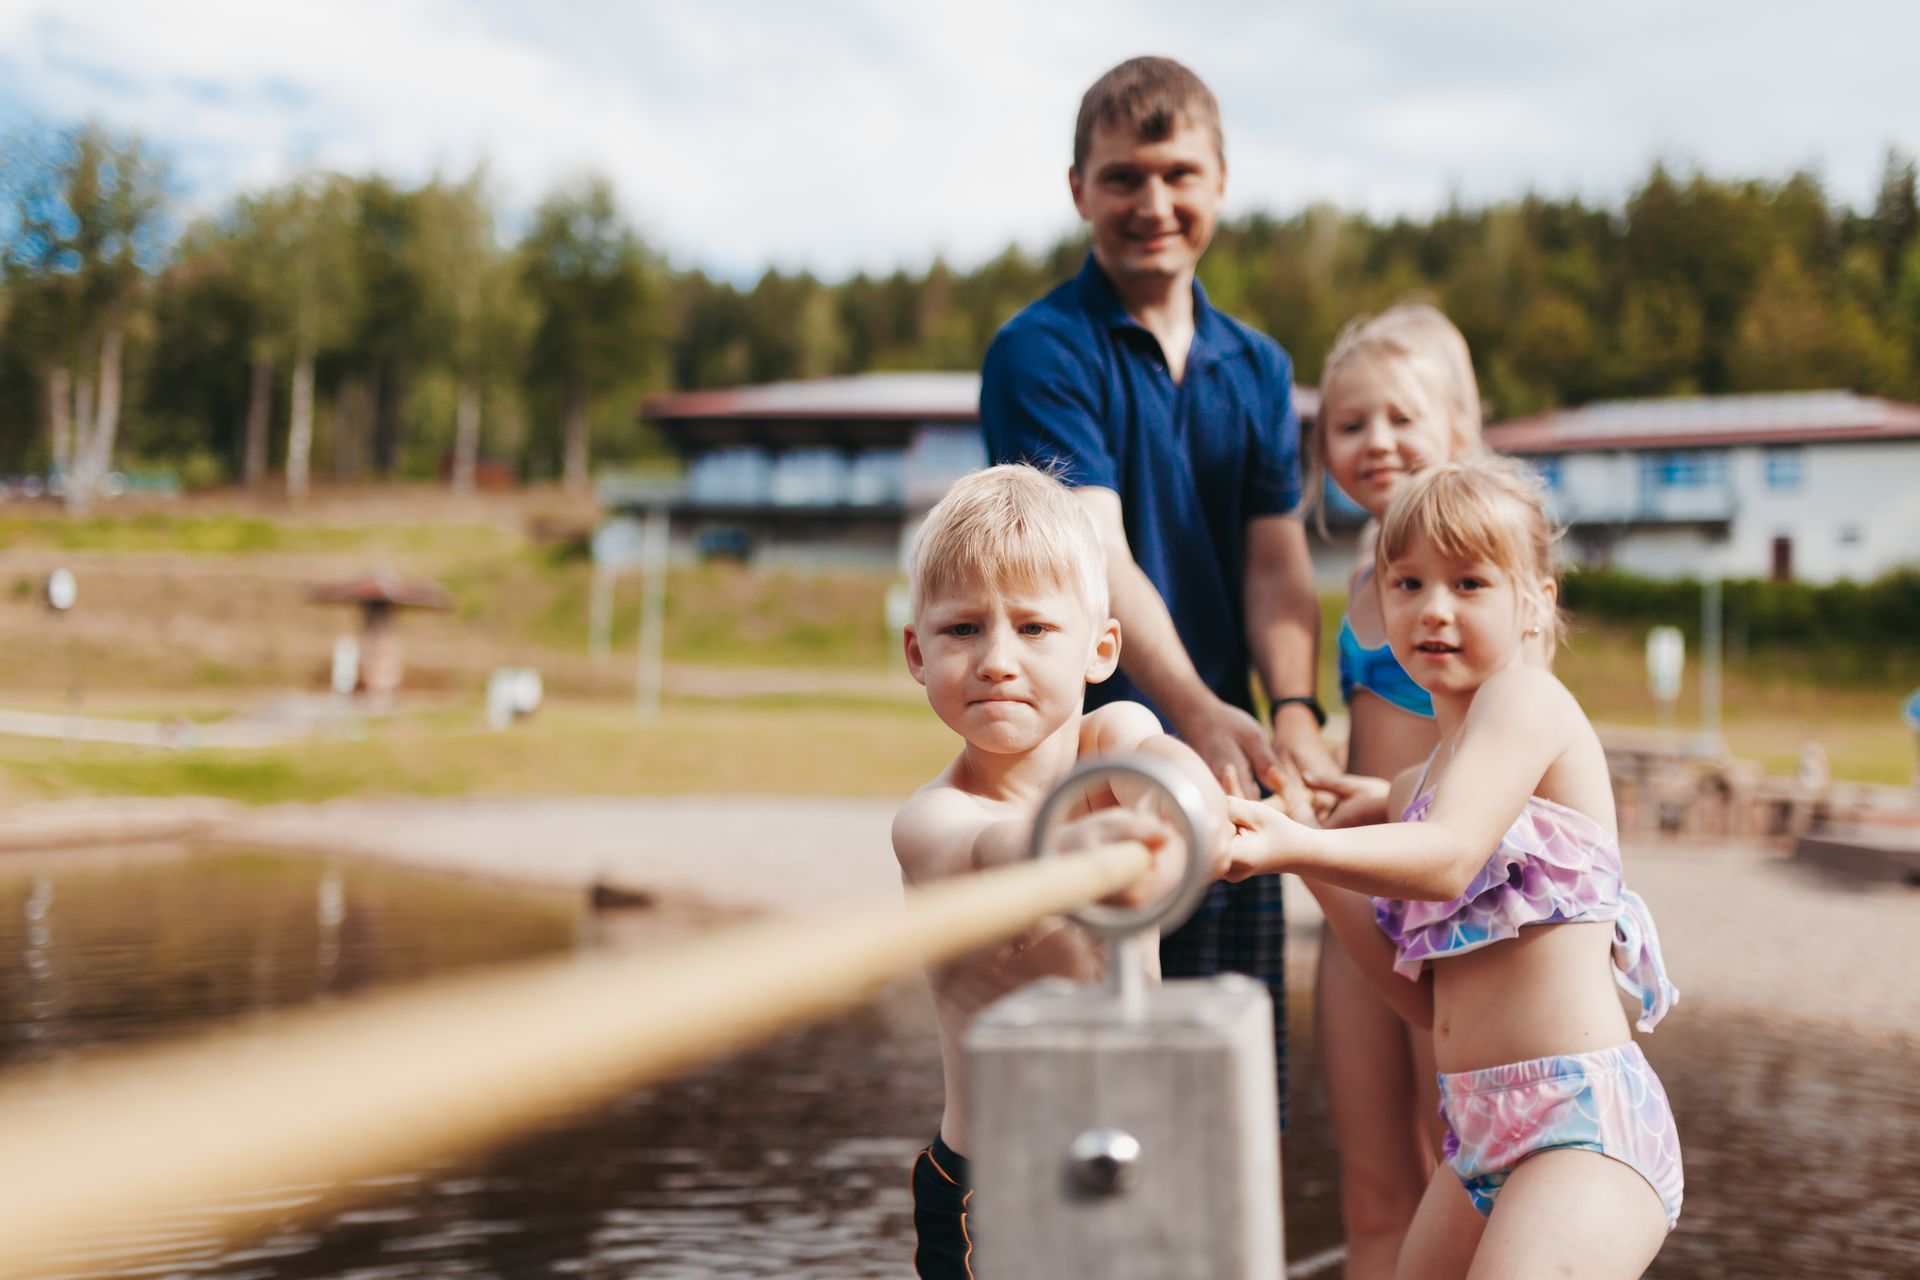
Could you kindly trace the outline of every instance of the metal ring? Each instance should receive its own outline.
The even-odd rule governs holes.
[[[1190,916],[1208,885],[1209,860],[1200,836],[1213,825],[1198,785],[1172,766],[1151,757],[1136,756],[1123,759],[1094,759],[1079,764],[1050,792],[1035,819],[1028,851],[1031,858],[1049,857],[1047,843],[1060,809],[1080,792],[1087,781],[1115,773],[1130,774],[1159,789],[1171,801],[1189,852],[1180,882],[1174,891],[1156,903],[1130,908],[1116,908],[1093,902],[1067,916],[1094,936],[1109,940],[1133,934],[1169,919],[1175,928]]]

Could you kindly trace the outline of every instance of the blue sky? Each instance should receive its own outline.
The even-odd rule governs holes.
[[[1179,56],[1211,82],[1227,116],[1231,211],[1291,212],[1317,199],[1381,214],[1424,214],[1456,197],[1475,202],[1536,191],[1616,203],[1657,157],[1724,176],[1777,176],[1812,167],[1842,201],[1868,203],[1888,145],[1920,152],[1920,2],[1697,0],[1685,4],[1238,0],[913,3],[891,0],[517,3],[513,0],[334,0],[330,4],[216,0],[0,0],[0,126],[91,117],[140,132],[169,152],[189,214],[317,165],[414,181],[484,165],[503,209],[522,214],[553,184],[592,170],[612,177],[629,214],[673,261],[747,279],[769,264],[827,274],[923,266],[936,252],[970,266],[1013,242],[1039,248],[1073,226],[1064,177],[1078,95],[1107,65],[1142,51]]]

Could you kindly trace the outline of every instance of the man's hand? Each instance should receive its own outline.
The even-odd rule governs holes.
[[[1198,712],[1175,722],[1183,740],[1199,755],[1228,795],[1257,800],[1259,793],[1258,780],[1267,778],[1281,763],[1259,721],[1249,713],[1213,697]]]
[[[1307,706],[1296,702],[1280,706],[1275,716],[1271,749],[1289,779],[1297,779],[1307,774],[1326,776],[1339,775],[1342,771],[1326,747],[1319,724]]]

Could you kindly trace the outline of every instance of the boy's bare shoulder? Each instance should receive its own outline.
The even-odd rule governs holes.
[[[896,813],[892,826],[892,847],[909,882],[940,878],[971,868],[973,846],[980,833],[1002,817],[987,802],[944,779],[932,781],[915,792]]]
[[[1082,758],[1121,754],[1131,751],[1148,739],[1162,735],[1165,731],[1156,715],[1142,703],[1131,701],[1117,701],[1100,707],[1084,715],[1080,731],[1078,754]]]

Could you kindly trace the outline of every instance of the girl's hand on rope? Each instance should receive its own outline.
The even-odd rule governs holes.
[[[1184,841],[1167,820],[1147,809],[1123,806],[1103,809],[1062,823],[1053,838],[1057,852],[1063,853],[1134,841],[1146,847],[1151,859],[1148,871],[1121,891],[1102,900],[1104,904],[1119,907],[1135,907],[1156,901],[1174,891],[1183,873],[1186,853]]]
[[[1314,795],[1314,806],[1319,825],[1328,829],[1377,824],[1388,820],[1387,800],[1391,785],[1388,780],[1355,774],[1324,775],[1310,774],[1304,778]]]
[[[1302,824],[1320,826],[1317,794],[1302,780],[1276,768],[1263,775],[1263,780],[1272,793],[1267,799],[1257,802],[1279,810]]]
[[[1280,795],[1264,801],[1250,801],[1231,796],[1227,798],[1228,813],[1234,829],[1227,846],[1227,863],[1222,878],[1237,882],[1255,875],[1286,870],[1287,853],[1297,845],[1312,823],[1300,821],[1283,811]],[[1309,801],[1304,808],[1305,817],[1311,818],[1311,806]]]

